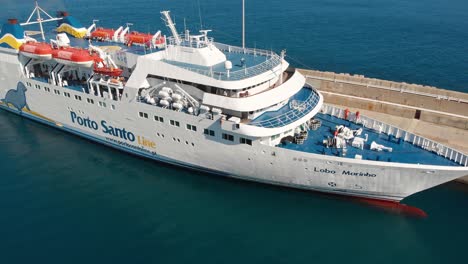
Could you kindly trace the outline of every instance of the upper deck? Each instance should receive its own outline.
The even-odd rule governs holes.
[[[232,69],[228,70],[227,71],[225,62],[219,63],[210,67],[188,63],[165,59],[163,61],[169,64],[174,65],[218,80],[229,81],[234,81],[241,80],[256,76],[274,69],[280,65],[282,61],[281,57],[272,51],[253,49],[249,49],[213,42],[212,44],[226,56],[226,60],[232,62]],[[182,41],[179,45],[184,47],[193,48],[204,48],[208,44],[198,44],[186,41]]]

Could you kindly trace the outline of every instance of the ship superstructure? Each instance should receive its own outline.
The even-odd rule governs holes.
[[[3,82],[0,88],[1,108],[106,145],[148,158],[198,170],[243,179],[303,189],[392,201],[398,201],[410,195],[468,174],[468,157],[463,153],[400,129],[369,118],[324,104],[323,97],[318,90],[306,83],[306,78],[285,60],[284,51],[279,54],[272,51],[239,47],[216,42],[210,36],[210,30],[202,30],[194,34],[187,30],[183,34],[179,34],[167,10],[160,13],[172,35],[166,37],[160,32],[146,34],[130,32],[129,25],[113,29],[98,28],[95,23],[83,32],[81,25],[59,24],[64,33],[59,33],[48,41],[38,42],[26,36],[16,20],[10,20],[0,34],[0,71]],[[74,24],[79,24],[65,12],[61,14]],[[90,42],[77,41],[71,36],[88,38]]]

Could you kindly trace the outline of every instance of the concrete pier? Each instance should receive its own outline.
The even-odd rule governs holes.
[[[307,78],[307,82],[320,90],[324,97],[326,103],[350,109],[352,112],[359,111],[364,115],[371,117],[439,142],[468,154],[468,94],[459,92],[446,90],[432,87],[367,78],[361,75],[338,74],[331,72],[323,72],[312,70],[300,70]],[[459,180],[468,184],[468,175]]]

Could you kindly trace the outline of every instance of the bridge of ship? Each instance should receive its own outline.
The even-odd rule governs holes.
[[[351,158],[355,158],[355,155],[361,155],[363,160],[404,163],[430,165],[455,166],[466,165],[468,157],[444,146],[428,140],[424,141],[428,144],[423,144],[424,139],[410,133],[405,141],[405,137],[396,137],[393,133],[387,134],[379,131],[329,114],[319,113],[314,117],[322,122],[321,127],[314,131],[310,129],[308,137],[302,145],[288,142],[281,143],[278,147],[305,152],[333,156],[343,156],[343,149],[332,148],[328,148],[323,145],[323,140],[329,138],[333,138],[336,126],[343,125],[355,130],[360,128],[364,129],[360,138],[367,134],[369,138],[362,149],[353,147],[351,144],[347,144],[345,157]],[[391,147],[393,152],[371,150],[370,145],[373,141],[386,147]]]

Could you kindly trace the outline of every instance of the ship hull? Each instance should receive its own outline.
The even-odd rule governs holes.
[[[219,119],[208,119],[138,102],[133,99],[123,100],[113,100],[35,80],[25,78],[18,61],[18,54],[11,51],[0,52],[1,75],[5,77],[0,85],[0,108],[79,136],[138,156],[178,166],[239,179],[307,190],[390,201],[399,201],[408,196],[468,174],[468,168],[460,166],[435,166],[363,160],[317,154],[281,148],[264,144],[259,140],[255,140],[252,145],[239,144],[240,135],[236,135],[236,141],[227,141],[220,136],[225,131]],[[204,135],[204,129],[213,130],[216,136]],[[155,116],[164,117],[164,122],[157,121]],[[142,117],[141,113],[145,113],[147,117]]]
[[[39,116],[33,113],[23,111],[19,111],[2,103],[0,107],[2,109],[29,119],[75,135],[106,146],[144,158],[184,168],[216,175],[267,184],[291,188],[343,196],[357,197],[376,200],[395,202],[399,202],[412,193],[405,192],[398,188],[401,184],[411,184],[406,181],[402,181],[396,184],[392,184],[394,192],[384,192],[364,190],[362,185],[357,188],[350,188],[351,184],[345,185],[349,188],[343,188],[344,186],[338,183],[347,181],[340,180],[333,176],[329,176],[323,177],[322,173],[317,170],[318,166],[324,166],[320,161],[313,165],[314,171],[306,175],[309,181],[305,183],[303,176],[295,174],[293,167],[297,167],[297,165],[289,163],[280,163],[279,167],[290,168],[290,173],[285,174],[279,173],[275,173],[271,170],[266,170],[266,173],[237,174],[232,172],[228,169],[222,170],[207,167],[161,155],[157,151],[153,151],[146,149],[133,146],[128,146],[124,142],[103,136],[95,135],[53,120]],[[412,169],[408,170],[401,169],[392,171],[399,171],[392,177],[391,174],[385,182],[393,182],[392,178],[400,179],[405,177],[418,179],[411,183],[417,187],[417,191],[412,192],[418,192],[463,176],[466,173],[462,171],[454,171],[449,168],[445,170],[440,168],[438,171],[431,170],[431,175],[436,174],[444,175],[444,177],[437,177],[436,181],[426,179],[425,177],[418,177],[418,174],[426,174],[427,168],[420,170],[416,170]],[[321,182],[328,182],[325,184],[317,184],[310,181],[310,178],[322,178]],[[268,163],[264,162],[260,162],[256,167],[263,167],[268,168]],[[343,164],[340,166],[347,166],[351,170],[355,169],[349,164]],[[366,185],[364,180],[359,180],[360,184]],[[330,182],[337,184],[331,187]],[[333,170],[333,167],[329,167],[329,171]],[[364,170],[360,166],[358,170]],[[282,179],[289,179],[288,181],[280,180]],[[312,159],[308,162],[314,163]],[[324,163],[329,165],[330,161]],[[377,169],[383,171],[382,167]],[[279,152],[274,155],[280,155]],[[412,173],[416,174],[412,177]],[[277,151],[278,149],[271,149]]]

